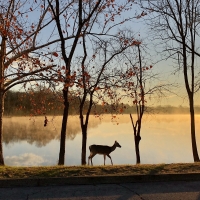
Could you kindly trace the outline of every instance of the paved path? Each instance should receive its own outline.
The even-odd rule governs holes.
[[[160,182],[148,182],[128,183],[110,184],[76,185],[55,186],[25,187],[20,187],[0,188],[0,200],[48,200],[80,200],[78,199],[87,200],[123,200],[200,200],[200,181],[168,181],[164,182],[162,181]]]

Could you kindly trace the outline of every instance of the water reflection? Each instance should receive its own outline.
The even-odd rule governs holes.
[[[48,124],[45,128],[44,125],[44,117],[31,118],[25,117],[18,117],[4,118],[4,123],[3,127],[4,131],[3,136],[3,141],[5,145],[12,144],[22,141],[27,141],[30,145],[34,144],[38,147],[41,147],[46,145],[51,142],[49,141],[55,140],[59,140],[60,138],[60,132],[61,122],[62,118],[60,116],[58,117],[49,117],[48,120],[49,120]],[[67,128],[67,140],[74,140],[74,139],[79,132],[80,134],[81,128],[80,130],[79,120],[77,116],[70,116],[69,118],[69,122]],[[97,126],[100,121],[94,120],[90,123],[89,128]]]
[[[43,127],[44,118],[42,117],[32,118],[18,117],[4,118],[4,129],[3,140],[4,156],[6,165],[30,166],[51,165],[56,165],[58,160],[61,117],[48,118],[49,122],[47,127]],[[140,144],[141,156],[141,163],[166,163],[189,162],[193,162],[190,132],[189,115],[148,115],[144,120],[141,133],[142,139]],[[113,117],[105,115],[100,118],[98,117],[91,116],[89,129],[88,131],[87,156],[89,156],[88,146],[92,144],[102,144],[111,146],[116,139],[120,144],[123,147],[115,150],[111,155],[114,164],[135,164],[135,156],[133,132],[129,115],[124,115]],[[81,165],[81,131],[79,123],[79,118],[76,116],[70,116],[68,126],[68,132],[66,143],[66,165]],[[198,134],[200,130],[200,116],[197,114],[196,119],[197,144],[200,154],[200,134]],[[94,165],[103,165],[103,156],[98,155],[93,158]],[[108,158],[105,163],[110,164]]]

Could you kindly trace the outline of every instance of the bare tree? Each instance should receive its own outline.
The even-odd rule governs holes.
[[[122,60],[122,65],[120,75],[120,84],[119,82],[121,93],[117,95],[119,100],[123,102],[125,101],[132,104],[134,109],[134,116],[130,112],[130,117],[132,124],[133,129],[134,139],[136,158],[136,164],[140,164],[141,161],[140,156],[140,149],[139,145],[140,145],[143,120],[144,114],[148,114],[152,110],[148,109],[151,103],[153,103],[153,99],[157,100],[163,97],[164,93],[168,92],[173,85],[166,83],[160,81],[160,76],[154,72],[153,67],[153,60],[150,56],[148,49],[148,44],[146,45],[144,41],[134,39],[132,42],[132,47],[127,49],[123,52],[123,56],[121,56]],[[121,109],[123,112],[123,108],[121,105]],[[128,30],[128,31],[130,35],[130,30]]]
[[[124,74],[125,79],[124,84],[124,92],[126,93],[126,97],[131,98],[134,107],[136,112],[135,117],[135,123],[131,113],[130,117],[132,124],[134,136],[135,149],[136,157],[136,164],[140,164],[141,160],[140,159],[140,150],[139,146],[141,139],[142,120],[143,118],[144,113],[147,112],[147,102],[146,100],[147,96],[151,95],[155,95],[156,93],[160,93],[160,89],[163,88],[164,91],[164,85],[156,84],[151,85],[150,82],[154,80],[155,82],[156,78],[156,75],[151,73],[150,70],[151,72],[152,65],[147,65],[144,56],[141,55],[141,47],[142,45],[140,41],[136,42],[135,41],[137,49],[136,47],[137,56],[135,56],[135,60],[132,56],[130,58],[127,53],[126,60],[127,70]]]
[[[89,2],[89,4],[86,3],[81,0],[78,1],[78,3],[74,2],[75,1],[68,2],[68,8],[72,9],[71,8],[70,6],[74,6],[73,9],[72,14],[73,15],[66,19],[66,21],[70,21],[71,17],[74,19],[73,25],[74,24],[72,35],[73,39],[71,47],[70,47],[68,55],[67,56],[64,34],[62,28],[60,17],[60,4],[59,0],[56,0],[55,8],[55,10],[53,5],[49,0],[48,2],[50,6],[54,16],[56,22],[59,35],[61,39],[61,48],[62,56],[64,60],[66,69],[65,73],[64,82],[63,94],[64,102],[64,107],[62,125],[61,131],[60,148],[59,159],[58,164],[60,165],[64,165],[65,149],[66,128],[67,124],[69,108],[69,99],[68,101],[69,88],[71,84],[72,81],[71,76],[71,62],[73,58],[76,48],[78,44],[79,38],[83,36],[82,32],[87,30],[89,26],[89,23],[95,23],[90,20],[95,20],[96,12],[99,7],[102,6],[102,1],[100,0],[96,2]]]
[[[166,59],[173,59],[177,64],[177,69],[182,70],[184,79],[185,87],[188,97],[190,112],[191,135],[192,149],[193,154],[194,162],[199,162],[199,157],[196,143],[195,122],[194,99],[195,93],[199,90],[199,86],[197,83],[198,77],[194,75],[199,71],[197,67],[198,63],[197,59],[200,55],[198,51],[199,46],[197,42],[199,38],[199,12],[200,0],[175,0],[153,1],[148,0],[148,4],[141,4],[146,10],[150,11],[149,14],[151,24],[150,25],[152,31],[153,29],[156,33],[154,39],[159,39],[159,42],[162,46],[162,50],[164,54]]]
[[[138,44],[138,48],[139,66],[139,71],[140,72],[136,73],[137,78],[136,82],[136,86],[134,90],[135,95],[135,99],[133,102],[134,105],[135,103],[137,118],[135,125],[131,113],[130,116],[133,128],[134,134],[135,147],[136,157],[136,163],[139,164],[140,164],[140,154],[139,145],[141,138],[140,133],[141,131],[142,119],[145,109],[145,93],[144,91],[145,83],[143,79],[142,59],[141,56],[140,47]],[[139,93],[138,95],[137,91],[139,87]]]

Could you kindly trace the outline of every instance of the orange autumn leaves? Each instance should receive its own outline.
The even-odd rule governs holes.
[[[58,53],[57,52],[53,52],[52,54],[53,56],[58,57]]]
[[[74,71],[67,77],[68,79],[67,83],[64,84],[65,87],[71,87],[73,91],[77,94],[77,96],[81,95],[84,89],[88,90],[91,89],[95,92],[104,95],[99,95],[99,100],[101,103],[102,107],[105,107],[105,113],[107,109],[105,105],[108,105],[108,100],[109,98],[112,102],[113,101],[115,100],[118,104],[121,100],[121,98],[116,96],[115,94],[116,88],[118,91],[118,89],[123,91],[130,95],[130,96],[133,100],[132,99],[133,104],[138,104],[142,103],[142,104],[146,103],[145,96],[140,94],[142,94],[141,89],[143,89],[142,86],[138,86],[137,83],[137,78],[142,71],[142,73],[149,70],[154,66],[151,65],[147,66],[143,66],[140,70],[140,68],[136,66],[130,68],[121,74],[121,79],[123,79],[119,81],[124,81],[124,85],[117,84],[117,76],[116,78],[112,78],[112,86],[108,86],[105,81],[104,85],[101,83],[92,89],[92,84],[93,86],[92,80],[95,80],[95,75],[90,73],[92,72],[89,70],[82,72],[82,68],[86,68],[83,66],[79,69],[76,70],[78,71]],[[60,70],[58,70],[58,74],[61,78],[63,72],[66,72],[66,67],[64,66],[60,66]],[[121,113],[124,111],[124,107],[119,107],[117,112]],[[55,57],[59,57],[58,53],[54,52],[52,53]],[[58,81],[64,82],[64,79],[60,78]],[[123,64],[126,66],[129,64],[125,63]],[[135,91],[137,88],[137,92]],[[104,96],[106,96],[105,100]]]

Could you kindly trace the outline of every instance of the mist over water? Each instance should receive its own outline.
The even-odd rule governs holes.
[[[50,116],[48,118],[48,125],[44,128],[44,117],[28,118],[30,117],[18,117],[4,118],[4,125],[3,144],[5,163],[6,165],[15,166],[39,166],[56,165],[58,161],[59,149],[60,130],[62,117],[58,116],[54,117]],[[180,115],[148,115],[144,118],[142,126],[140,147],[141,163],[146,164],[193,162],[190,129],[190,120],[189,115]],[[89,145],[94,144],[99,144],[112,146],[116,139],[123,148],[116,148],[116,150],[110,154],[114,164],[136,164],[133,131],[129,115],[121,115],[113,117],[110,115],[104,115],[100,117],[91,116],[89,124],[87,146],[87,158],[89,155]],[[65,165],[81,165],[81,152],[82,136],[78,116],[70,116],[69,119],[66,143],[66,152]],[[200,152],[200,115],[196,115],[196,134],[197,146]],[[96,155],[93,159],[93,165],[103,165],[103,155]],[[111,164],[109,158],[106,158],[106,164]],[[135,118],[133,114],[133,121]]]

